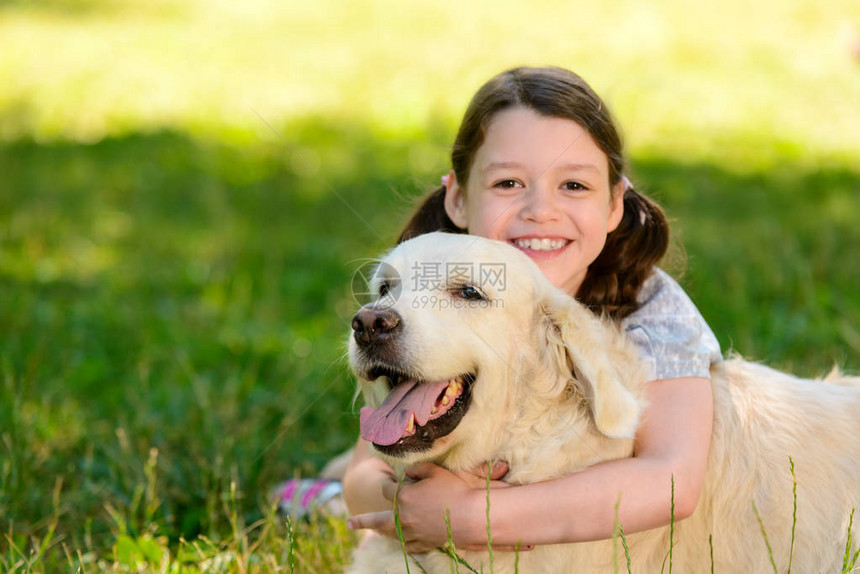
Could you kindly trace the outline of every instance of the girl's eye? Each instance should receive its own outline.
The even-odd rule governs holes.
[[[496,182],[493,187],[504,189],[512,189],[520,187],[524,187],[518,181],[511,179],[507,179]]]
[[[583,191],[587,189],[586,187],[578,182],[572,181],[563,184],[562,187],[564,190],[571,191]]]
[[[465,285],[460,287],[456,291],[456,295],[463,299],[468,300],[484,300],[484,295],[476,287],[469,285]]]

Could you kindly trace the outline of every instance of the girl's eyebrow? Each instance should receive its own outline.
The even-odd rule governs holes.
[[[571,162],[565,163],[557,164],[553,167],[559,170],[570,171],[591,171],[600,174],[600,169],[595,165],[591,163],[586,163]]]
[[[519,163],[514,161],[492,161],[482,167],[482,171],[486,172],[494,170],[503,169],[520,168],[523,166]]]
[[[549,169],[568,171],[591,171],[600,174],[600,170],[596,165],[589,163],[568,162],[550,165],[544,171],[549,171]],[[523,165],[515,161],[493,161],[483,166],[481,171],[485,173],[491,171],[501,169],[522,168]]]

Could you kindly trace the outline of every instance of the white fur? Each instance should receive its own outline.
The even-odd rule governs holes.
[[[644,376],[634,348],[613,325],[598,318],[548,282],[526,256],[508,245],[471,236],[428,234],[399,245],[383,260],[400,273],[401,293],[393,308],[403,320],[399,358],[423,379],[434,380],[477,369],[471,407],[456,429],[426,453],[387,461],[399,466],[426,459],[456,470],[469,470],[488,460],[506,460],[511,466],[505,481],[520,484],[560,477],[601,461],[632,456],[632,439],[644,407]],[[713,537],[714,571],[752,573],[773,571],[752,503],[759,510],[779,572],[788,569],[793,503],[789,456],[794,460],[797,480],[797,521],[792,567],[795,572],[832,572],[840,570],[851,508],[860,506],[860,378],[831,374],[826,381],[802,379],[733,357],[711,368],[715,421],[707,474],[698,505],[692,516],[674,525],[673,567],[676,572],[710,572],[709,535]],[[506,289],[483,284],[487,296],[501,302],[486,308],[469,307],[446,290],[428,292],[415,280],[416,263],[439,262],[444,273],[447,262],[469,262],[477,272],[480,263],[505,263]],[[612,572],[614,543],[607,541],[539,547],[519,555],[519,572]],[[352,573],[406,572],[398,542],[378,536],[367,539],[356,552]],[[670,547],[669,526],[627,536],[634,572],[659,572]],[[436,551],[410,557],[432,574],[452,571],[448,558]],[[359,380],[367,402],[378,405],[388,391],[384,383]],[[490,572],[487,552],[459,552],[475,569]],[[494,572],[513,572],[514,553],[495,552]],[[350,361],[358,374],[366,359],[351,339]],[[620,543],[617,549],[620,571],[627,571]],[[430,294],[437,296],[437,305],[421,304]]]

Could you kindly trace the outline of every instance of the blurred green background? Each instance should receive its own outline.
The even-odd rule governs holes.
[[[555,64],[577,70],[606,99],[624,130],[635,183],[667,207],[679,245],[666,267],[678,275],[726,348],[808,376],[825,372],[834,365],[860,372],[860,7],[855,0],[572,2],[492,2],[105,0],[0,0],[0,528],[0,565],[5,569],[131,568],[118,549],[121,537],[157,536],[165,549],[183,540],[235,538],[237,518],[246,525],[263,515],[268,488],[287,477],[311,474],[358,435],[352,381],[342,356],[355,303],[348,288],[357,266],[391,244],[415,197],[430,189],[448,169],[449,147],[470,95],[491,75],[515,65]]]

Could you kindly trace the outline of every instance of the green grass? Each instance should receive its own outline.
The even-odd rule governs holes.
[[[266,491],[287,476],[312,474],[357,435],[352,382],[341,356],[355,303],[348,290],[354,269],[391,243],[413,197],[439,182],[459,117],[474,89],[492,73],[519,63],[554,63],[578,69],[611,104],[629,140],[634,180],[664,204],[686,249],[684,283],[726,348],[811,376],[837,365],[860,372],[860,267],[853,263],[860,248],[860,136],[860,68],[849,52],[850,29],[860,24],[853,0],[729,3],[707,8],[682,2],[554,4],[525,8],[513,3],[248,3],[121,0],[0,1],[0,408],[0,571],[136,571],[138,561],[159,568],[237,571],[338,571],[355,537],[335,522],[295,523],[289,536],[283,519],[270,515]]]
[[[856,565],[860,556],[860,548],[855,550],[853,546],[854,540],[853,541],[852,531],[854,514],[856,509],[852,508],[849,517],[849,523],[847,528],[847,532],[845,552],[843,560],[842,570],[843,574],[850,573],[856,571]]]

